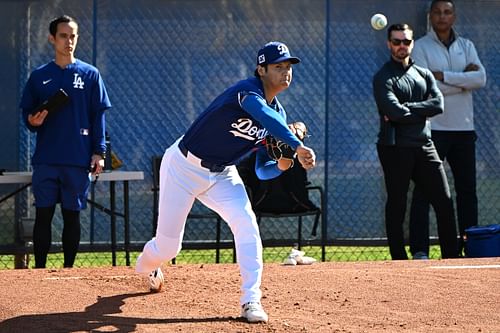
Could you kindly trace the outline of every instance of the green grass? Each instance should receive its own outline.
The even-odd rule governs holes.
[[[325,260],[331,262],[356,261],[371,261],[390,260],[390,256],[388,248],[383,246],[377,247],[326,246]],[[79,252],[74,267],[94,267],[111,266],[112,260],[111,252]],[[192,264],[215,263],[216,254],[216,250],[182,250],[176,259],[176,263],[181,264]],[[265,263],[280,263],[286,258],[290,250],[290,247],[266,247],[263,253]],[[63,253],[49,254],[47,262],[47,268],[61,268],[63,265]],[[0,269],[14,269],[14,255],[0,255]],[[321,261],[321,248],[317,246],[309,246],[301,248],[307,255]],[[233,253],[231,249],[221,249],[219,263],[233,263]],[[116,264],[121,267],[126,265],[125,252],[117,252],[116,259]],[[430,259],[440,259],[440,251],[439,246],[432,246],[430,252]],[[134,266],[139,252],[130,252],[130,264]],[[33,267],[34,261],[32,254],[30,257],[29,267]]]

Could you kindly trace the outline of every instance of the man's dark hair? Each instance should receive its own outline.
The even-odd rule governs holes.
[[[451,4],[453,8],[454,11],[455,9],[455,5],[453,1],[451,0],[433,0],[431,3],[430,8],[429,6],[429,11],[433,11],[432,10],[437,3],[442,2],[446,2]]]
[[[254,76],[257,78],[260,78],[260,76],[258,72],[257,67],[254,72]],[[263,64],[265,65],[260,65],[265,68],[266,72],[268,68],[268,64]]]
[[[413,34],[413,29],[408,24],[402,23],[395,23],[397,24],[393,24],[388,28],[387,33],[388,33],[387,37],[389,41],[391,38],[392,31],[403,31],[408,30],[412,32]]]
[[[73,22],[77,23],[75,19],[67,15],[63,15],[52,20],[49,25],[49,31],[51,35],[55,37],[57,32],[57,27],[59,23],[66,23]]]

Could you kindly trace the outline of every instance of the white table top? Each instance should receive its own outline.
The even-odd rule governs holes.
[[[141,171],[112,171],[110,172],[102,172],[99,176],[98,181],[117,181],[140,180],[144,180],[144,173]],[[17,172],[4,172],[3,175],[0,175],[0,184],[20,184],[27,183],[31,182],[32,172],[28,171],[21,171]],[[92,181],[94,178],[92,175]]]

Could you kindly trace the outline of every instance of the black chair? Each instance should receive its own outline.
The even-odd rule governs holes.
[[[323,212],[323,204],[324,200],[323,195],[323,189],[319,186],[307,186],[306,189],[312,195],[312,191],[317,191],[319,196],[319,207],[311,208],[311,209],[298,212],[289,212],[275,213],[263,211],[258,209],[253,208],[257,218],[257,224],[261,227],[263,218],[297,218],[298,225],[297,228],[297,238],[293,245],[295,248],[295,246],[300,250],[303,244],[304,237],[303,236],[303,218],[309,216],[314,216],[314,223],[311,232],[311,237],[316,238],[317,236],[317,230],[321,221],[320,239],[320,243],[322,254],[322,261],[325,261],[326,253],[325,245],[326,241],[324,230],[325,220]]]
[[[255,158],[254,153],[250,157],[242,161],[238,166],[238,170],[246,186],[247,192],[252,203],[252,206],[257,218],[257,223],[261,226],[263,219],[270,218],[278,219],[285,218],[297,218],[297,236],[293,245],[300,249],[304,243],[303,230],[303,218],[309,216],[313,217],[314,222],[311,229],[311,237],[316,238],[318,228],[321,222],[321,234],[320,243],[322,251],[322,261],[325,261],[325,249],[326,237],[325,239],[326,221],[324,213],[324,192],[321,186],[312,186],[307,179],[307,172],[301,167],[299,162],[296,160],[293,167],[278,177],[270,180],[263,181],[258,179],[254,172]],[[310,200],[310,198],[316,198],[315,203]]]
[[[262,218],[276,218],[297,217],[298,221],[297,236],[297,243],[298,249],[301,249],[303,237],[302,233],[303,225],[303,217],[310,216],[314,216],[314,223],[312,227],[311,234],[313,238],[317,238],[317,229],[321,220],[322,214],[323,190],[320,186],[306,186],[306,190],[310,192],[314,191],[318,191],[320,207],[313,207],[310,209],[298,212],[286,212],[278,213],[268,212],[264,210],[256,209],[254,210],[257,218],[257,222],[260,226]]]
[[[216,236],[215,245],[216,255],[215,259],[216,263],[220,262],[221,237],[222,219],[218,214],[211,210],[203,206],[203,208],[195,212],[191,211],[188,216],[188,219],[207,219],[216,221]],[[159,191],[159,184],[160,168],[161,164],[162,156],[153,156],[152,162],[153,176],[153,185],[152,189],[153,193],[153,236],[155,235],[157,226],[158,213]],[[233,262],[237,261],[236,260],[234,248],[234,241],[233,243]],[[172,261],[175,265],[175,257]]]

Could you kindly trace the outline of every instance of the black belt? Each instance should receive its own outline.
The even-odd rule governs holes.
[[[203,160],[201,160],[201,166],[207,169],[211,172],[223,172],[226,166],[213,163]],[[183,155],[187,158],[189,150],[188,150],[183,141],[182,139],[178,144],[178,146]]]

